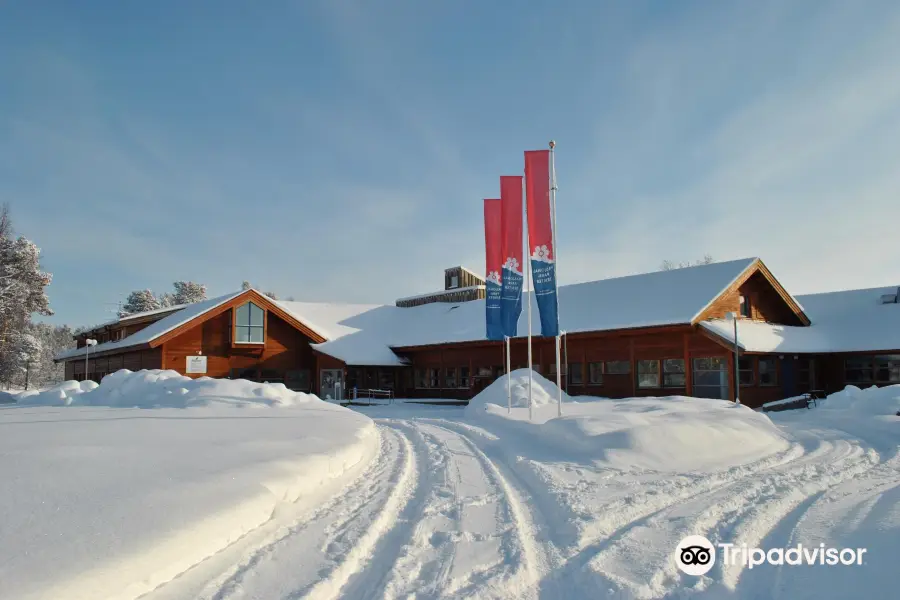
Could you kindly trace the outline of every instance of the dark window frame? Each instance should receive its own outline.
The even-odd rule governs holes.
[[[233,343],[237,345],[264,345],[266,338],[267,310],[252,301],[248,301],[234,308],[233,329]],[[253,325],[253,307],[262,312],[262,325]],[[246,324],[239,321],[240,317],[240,310],[245,307],[248,307]],[[258,330],[261,334],[261,341],[252,341],[253,333]],[[247,341],[239,340],[239,333],[245,330],[247,337]]]
[[[776,358],[772,357],[759,357],[757,363],[758,383],[759,387],[775,387],[779,385],[778,368],[778,362]],[[772,366],[771,372],[767,369],[763,370],[763,364],[771,364]],[[771,375],[771,380],[767,381],[764,381],[764,375]]]
[[[684,358],[668,358],[662,360],[661,368],[662,384],[662,388],[686,388],[687,381],[686,374],[686,363]],[[676,381],[680,375],[681,383],[673,383],[670,378],[673,376]],[[672,363],[680,363],[680,370]]]
[[[754,357],[750,356],[741,356],[739,359],[739,378],[741,387],[754,387],[756,384],[756,370]],[[747,368],[741,365],[741,361],[749,361],[749,367]],[[745,382],[744,377],[749,372],[749,382]]]
[[[588,381],[590,385],[601,386],[603,385],[603,381],[605,368],[605,363],[601,361],[597,362],[588,362]],[[595,375],[599,375],[596,378]]]
[[[636,379],[637,389],[659,389],[662,387],[661,374],[661,367],[659,359],[644,359],[640,360],[637,360]],[[655,375],[655,384],[642,382],[642,375]],[[641,366],[645,364],[655,364],[655,369],[644,373]]]
[[[632,371],[631,360],[614,360],[612,361],[604,361],[604,375],[629,375]],[[622,365],[626,366],[624,370],[619,369]],[[611,367],[611,365],[616,365],[615,367]]]

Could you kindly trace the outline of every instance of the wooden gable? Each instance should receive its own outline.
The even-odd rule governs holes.
[[[161,346],[168,341],[197,326],[245,303],[251,301],[270,313],[274,314],[309,338],[314,343],[322,343],[328,340],[308,326],[298,320],[283,309],[266,296],[251,289],[240,294],[228,301],[174,328],[168,332],[159,336],[150,342],[149,346],[153,348]]]
[[[808,326],[811,322],[799,305],[776,279],[762,261],[757,259],[725,290],[699,313],[691,324],[710,319],[725,318],[728,312],[740,313],[741,304],[740,300],[742,296],[750,300],[750,319],[791,326]]]

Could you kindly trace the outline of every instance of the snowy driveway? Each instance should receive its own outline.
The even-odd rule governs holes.
[[[364,473],[326,503],[299,517],[284,515],[279,524],[251,534],[147,596],[150,600],[260,598],[650,598],[688,595],[709,598],[894,598],[896,561],[900,553],[900,479],[896,424],[886,420],[861,431],[817,419],[814,429],[800,413],[773,418],[795,440],[786,449],[747,464],[710,472],[659,473],[643,469],[613,469],[550,451],[522,436],[503,437],[465,420],[462,409],[406,406],[362,409],[377,421],[381,439],[379,454]],[[731,542],[766,548],[796,544],[869,547],[863,566],[715,567],[705,579],[694,578],[677,571],[671,555],[680,538],[699,533],[716,542]]]

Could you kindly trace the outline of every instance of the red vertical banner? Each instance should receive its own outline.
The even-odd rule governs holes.
[[[484,206],[485,246],[486,266],[485,270],[486,292],[486,334],[488,340],[502,340],[504,336],[501,318],[501,273],[503,261],[501,217],[501,199],[484,199]]]
[[[549,150],[525,151],[525,173],[526,203],[528,219],[529,260],[532,270],[532,285],[540,314],[542,336],[556,336],[559,332],[556,282],[555,253],[550,199],[551,155]]]
[[[518,320],[522,308],[523,266],[523,219],[522,176],[500,176],[501,198],[501,256],[503,260],[501,274],[501,319],[504,335],[510,337],[516,337]]]

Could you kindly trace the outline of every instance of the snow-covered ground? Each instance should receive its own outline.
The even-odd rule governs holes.
[[[119,585],[121,599],[143,595],[147,600],[270,598],[895,598],[900,534],[900,386],[875,390],[846,390],[813,409],[764,414],[725,402],[674,397],[619,400],[564,398],[563,417],[557,419],[553,384],[535,375],[533,421],[524,404],[526,374],[513,374],[513,409],[508,411],[505,379],[496,382],[467,407],[397,404],[345,410],[284,391],[255,411],[252,399],[272,393],[251,387],[234,393],[226,408],[212,395],[162,382],[172,393],[155,394],[156,404],[204,407],[180,409],[77,408],[77,404],[127,405],[134,394],[85,392],[64,408],[0,408],[0,428],[14,434],[0,438],[3,454],[36,455],[19,465],[5,456],[2,468],[13,478],[15,527],[0,538],[0,587],[0,597],[22,597],[24,591],[42,592],[44,597],[72,597],[96,580]],[[676,568],[674,549],[689,534],[766,549],[802,545],[867,548],[863,565],[770,566],[716,565],[703,577],[688,576]],[[261,480],[297,478],[309,453],[332,456],[355,449],[357,459],[336,470],[342,475],[309,486],[298,485],[263,504],[253,495]],[[209,540],[201,525],[216,533],[218,550],[186,552]],[[143,540],[141,553],[128,547],[132,530]],[[42,497],[55,499],[48,509],[34,507]],[[80,497],[103,506],[84,507]],[[151,563],[178,565],[149,570]]]

